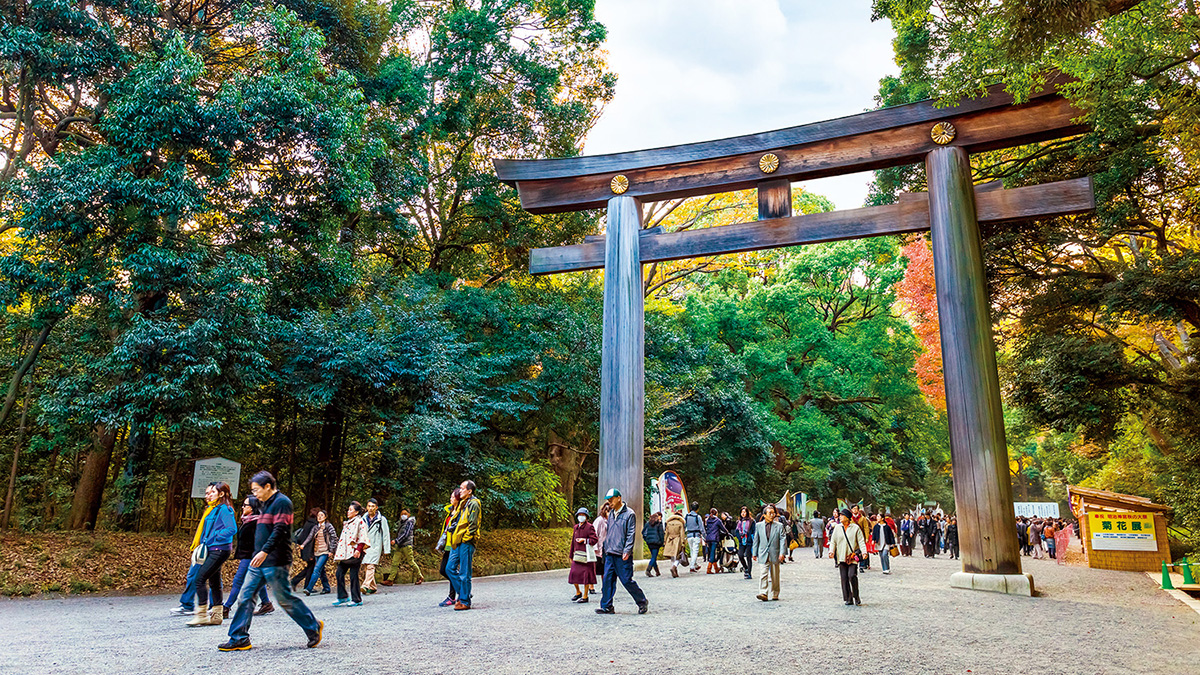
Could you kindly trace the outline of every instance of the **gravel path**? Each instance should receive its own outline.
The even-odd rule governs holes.
[[[228,627],[187,628],[182,619],[167,616],[175,596],[78,598],[0,601],[0,633],[6,641],[0,672],[25,674],[240,673],[514,673],[555,674],[744,672],[765,667],[774,672],[933,673],[1200,673],[1200,616],[1161,591],[1144,574],[1093,570],[1024,559],[1042,595],[1033,599],[951,589],[947,579],[960,566],[954,560],[911,558],[898,560],[890,577],[873,570],[862,577],[863,608],[843,606],[834,566],[804,551],[783,568],[783,600],[766,604],[755,599],[758,581],[745,581],[740,574],[683,574],[680,579],[635,577],[651,599],[651,613],[638,617],[630,597],[618,586],[617,616],[595,615],[596,599],[589,605],[572,605],[564,571],[478,579],[475,584],[476,609],[463,613],[435,607],[445,594],[445,583],[385,589],[358,608],[329,608],[330,596],[312,596],[310,605],[326,625],[325,642],[316,650],[303,649],[303,632],[280,611],[253,621],[251,652],[217,653]]]

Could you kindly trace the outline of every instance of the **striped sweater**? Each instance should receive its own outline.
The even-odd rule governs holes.
[[[292,562],[291,531],[294,516],[292,503],[288,497],[277,490],[262,506],[262,510],[255,533],[255,551],[266,552],[267,556],[262,566],[267,567],[290,567]]]

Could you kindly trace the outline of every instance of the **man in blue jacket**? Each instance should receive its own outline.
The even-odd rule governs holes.
[[[617,578],[637,603],[639,615],[648,612],[649,602],[638,585],[633,579],[633,562],[632,557],[636,528],[636,514],[624,503],[619,491],[611,488],[605,497],[610,507],[607,524],[607,532],[604,543],[605,563],[600,607],[594,611],[599,614],[612,614],[616,612],[613,606]]]
[[[240,594],[239,603],[229,631],[229,641],[218,646],[219,651],[237,651],[250,649],[249,630],[254,609],[255,596],[263,585],[271,586],[273,595],[280,606],[308,635],[307,648],[316,647],[322,640],[323,625],[294,593],[289,580],[289,571],[292,563],[291,530],[293,519],[293,505],[289,498],[277,490],[275,477],[267,471],[260,471],[250,481],[250,490],[261,503],[261,513],[255,532],[255,548],[257,552],[252,559]]]

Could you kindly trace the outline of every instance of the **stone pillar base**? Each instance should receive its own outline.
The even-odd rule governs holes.
[[[995,592],[1013,595],[1020,595],[1030,597],[1034,596],[1034,583],[1031,575],[1027,573],[1019,574],[981,574],[962,572],[951,574],[951,587],[972,590]]]

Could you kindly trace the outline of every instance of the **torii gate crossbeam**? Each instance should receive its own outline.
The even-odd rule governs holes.
[[[644,345],[642,263],[835,240],[931,230],[963,571],[952,576],[952,586],[1032,595],[1032,576],[1022,573],[1015,529],[1001,402],[978,224],[1088,212],[1095,208],[1090,178],[1005,190],[973,185],[968,154],[1078,134],[1080,112],[1055,92],[1063,77],[1052,78],[1020,106],[997,86],[985,96],[945,109],[926,101],[778,131],[707,142],[610,155],[546,160],[493,160],[499,177],[517,188],[524,207],[535,214],[581,210],[608,204],[607,232],[601,241],[531,251],[531,273],[542,274],[601,268],[605,269],[599,493],[617,486],[641,519],[643,515]],[[903,196],[898,205],[792,217],[790,182],[920,162],[925,162],[929,194]],[[642,202],[744,189],[758,188],[760,221],[677,233],[642,231]]]

